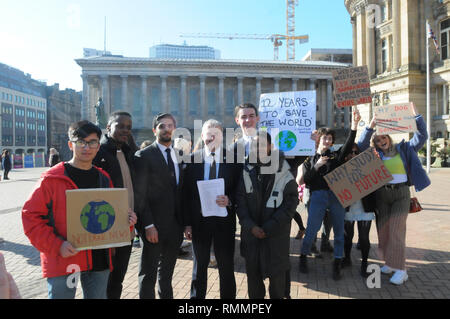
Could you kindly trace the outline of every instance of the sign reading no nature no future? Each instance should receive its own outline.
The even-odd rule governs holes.
[[[370,83],[367,66],[362,66],[358,67],[352,67],[333,71],[334,98],[336,104],[339,108],[368,103],[371,103],[372,99],[370,87]]]
[[[384,165],[374,148],[370,148],[360,154],[334,170],[328,174],[324,176],[325,180],[344,208],[349,206],[364,197],[378,189],[393,179],[388,169]]]

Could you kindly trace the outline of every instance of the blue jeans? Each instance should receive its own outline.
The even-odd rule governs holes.
[[[321,226],[327,208],[329,209],[334,233],[334,258],[343,258],[344,248],[344,220],[345,210],[331,190],[318,190],[311,193],[308,211],[308,218],[305,237],[303,239],[301,254],[308,255],[310,251],[313,242]]]
[[[74,299],[76,294],[76,283],[75,279],[80,279],[83,291],[84,299],[107,299],[106,291],[110,272],[109,269],[102,271],[88,271],[57,277],[47,278],[48,286],[48,295],[49,299]]]

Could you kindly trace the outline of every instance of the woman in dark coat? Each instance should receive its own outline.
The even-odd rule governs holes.
[[[4,180],[9,180],[8,175],[12,167],[11,166],[11,161],[10,154],[8,150],[4,150],[2,156],[2,167],[4,171],[4,177],[3,175]]]
[[[54,148],[50,148],[49,163],[50,167],[52,167],[59,163],[60,161],[60,157],[58,151]]]

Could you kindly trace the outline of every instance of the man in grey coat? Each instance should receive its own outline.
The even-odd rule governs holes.
[[[244,167],[243,173],[236,196],[237,204],[237,213],[241,226],[241,255],[245,258],[249,299],[263,299],[265,295],[264,278],[270,278],[269,293],[271,299],[280,299],[285,296],[286,276],[290,268],[289,255],[291,220],[295,214],[298,201],[297,184],[282,153],[277,151],[272,151],[271,136],[264,132],[259,132],[251,145],[251,153]],[[275,173],[264,174],[264,168],[275,164]],[[251,163],[252,158],[256,158],[256,163]]]

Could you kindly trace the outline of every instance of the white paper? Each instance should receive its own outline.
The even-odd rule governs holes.
[[[224,195],[225,189],[224,178],[208,180],[197,181],[201,204],[202,213],[203,217],[208,217],[212,216],[225,217],[227,216],[227,212],[226,207],[221,207],[217,205],[216,200],[218,195]]]

